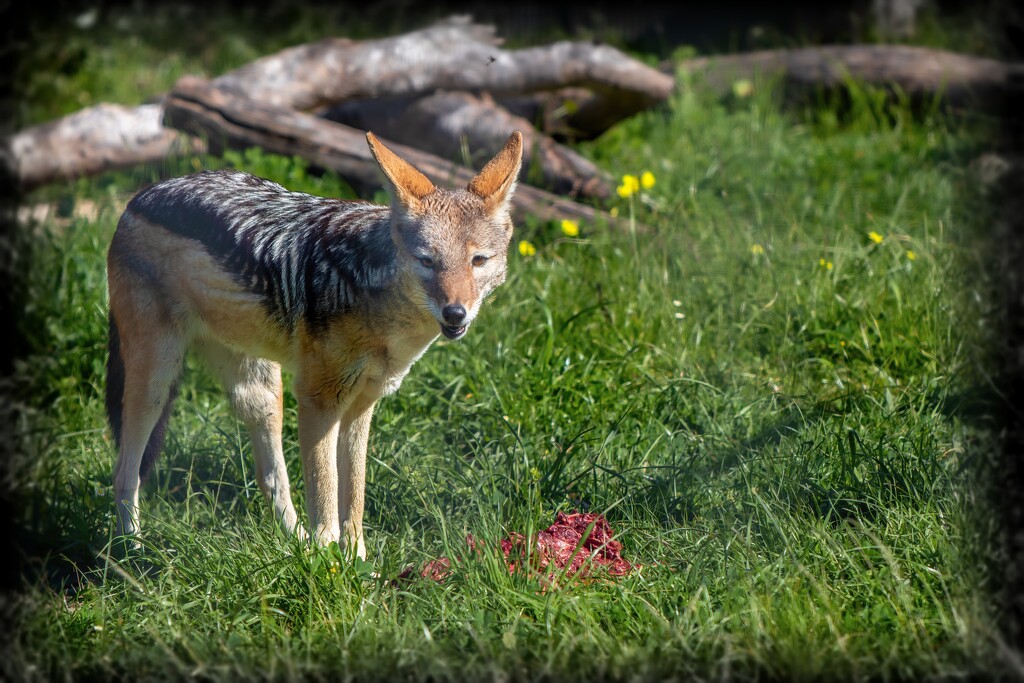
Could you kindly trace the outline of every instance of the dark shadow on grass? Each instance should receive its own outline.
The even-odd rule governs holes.
[[[778,418],[744,440],[717,439],[713,448],[700,446],[683,447],[668,465],[645,468],[641,474],[631,477],[632,486],[628,496],[637,504],[657,512],[666,524],[685,524],[706,513],[701,500],[713,479],[722,482],[716,486],[738,486],[737,494],[742,497],[745,483],[724,481],[759,476],[796,515],[825,521],[833,527],[848,522],[878,520],[890,506],[931,504],[936,490],[969,469],[974,477],[984,466],[972,451],[964,454],[955,473],[939,462],[940,454],[918,440],[928,436],[910,435],[899,441],[885,431],[884,427],[868,429],[847,425],[843,419],[859,400],[857,393],[848,393],[802,406],[795,403],[778,411]],[[932,413],[991,432],[1001,402],[993,387],[976,383],[958,393],[936,390],[915,404],[924,415]],[[702,421],[683,402],[674,406],[674,427],[699,437],[704,434]],[[785,439],[791,439],[784,456],[776,462],[771,456]],[[672,401],[697,401],[698,395],[669,395]],[[801,433],[819,436],[800,437]]]

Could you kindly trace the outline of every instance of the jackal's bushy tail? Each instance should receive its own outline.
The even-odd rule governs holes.
[[[106,368],[106,407],[109,421],[117,448],[121,446],[123,419],[123,399],[125,383],[125,368],[121,351],[119,331],[115,319],[111,313],[109,320],[108,358]],[[140,475],[143,480],[147,479],[162,449],[167,425],[178,388],[177,379],[172,385],[164,408],[148,440],[141,462]]]

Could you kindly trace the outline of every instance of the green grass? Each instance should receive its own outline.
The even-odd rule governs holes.
[[[20,497],[17,541],[28,559],[0,670],[6,679],[35,680],[122,675],[133,678],[307,678],[569,680],[950,678],[1010,671],[996,631],[995,407],[990,388],[993,282],[987,266],[986,209],[964,170],[983,142],[977,130],[935,114],[919,117],[861,91],[847,112],[827,107],[783,114],[766,85],[756,84],[754,97],[721,104],[687,87],[666,108],[623,123],[582,150],[616,175],[652,170],[657,184],[617,207],[652,229],[634,234],[585,225],[573,240],[548,223],[519,225],[508,277],[464,341],[436,344],[415,367],[398,393],[380,403],[371,434],[366,528],[370,567],[344,565],[330,572],[330,551],[312,551],[280,533],[255,483],[248,440],[210,376],[190,363],[174,412],[164,455],[143,495],[144,552],[121,561],[110,556],[112,447],[102,407],[106,322],[104,259],[107,244],[128,196],[159,171],[111,175],[39,193],[97,205],[97,218],[54,218],[24,237],[26,311],[19,324],[31,347],[16,376],[22,401],[11,479]],[[463,542],[467,532],[493,544],[509,532],[545,528],[558,510],[587,509],[606,514],[639,571],[628,577],[545,590],[532,578],[508,575],[495,551],[472,557]],[[169,174],[230,163],[315,194],[351,196],[342,180],[310,177],[301,162],[255,153],[184,159],[159,172]],[[459,560],[447,582],[391,585],[401,569],[443,554]],[[293,400],[286,401],[285,452],[300,510],[303,502]],[[520,238],[537,245],[535,256],[518,256]]]

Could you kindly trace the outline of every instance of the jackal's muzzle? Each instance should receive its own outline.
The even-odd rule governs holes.
[[[456,326],[452,326],[441,324],[440,328],[445,337],[452,340],[457,339],[464,335],[469,325]]]
[[[441,311],[444,321],[440,325],[443,334],[448,338],[453,340],[459,338],[464,335],[468,327],[467,314],[465,307],[458,303],[445,306]]]

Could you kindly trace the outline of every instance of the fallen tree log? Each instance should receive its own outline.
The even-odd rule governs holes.
[[[1020,78],[1024,73],[1024,64],[1005,62],[929,48],[900,45],[851,45],[847,46],[823,46],[693,58],[677,64],[666,62],[660,67],[663,72],[673,73],[678,70],[699,76],[703,84],[719,95],[728,95],[738,80],[782,78],[787,94],[801,96],[822,89],[843,89],[849,81],[889,88],[895,86],[914,99],[937,97],[953,108],[977,108],[988,110],[1000,106],[1001,98],[1011,89],[1011,77]]]
[[[478,170],[502,148],[510,130],[520,130],[523,134],[523,164],[519,179],[572,198],[583,197],[606,200],[612,196],[611,179],[594,164],[573,150],[539,133],[528,120],[513,115],[498,105],[489,96],[445,91],[418,98],[384,99],[346,102],[324,111],[322,117],[359,129],[369,130],[396,142],[415,147],[452,161],[467,156],[471,166]]]
[[[367,146],[365,132],[309,114],[267,104],[225,92],[203,79],[186,76],[179,80],[165,102],[165,124],[204,139],[212,152],[217,153],[226,148],[241,149],[257,146],[274,153],[301,156],[314,166],[335,171],[361,193],[368,193],[383,187],[383,177]],[[545,220],[571,219],[588,225],[619,224],[618,219],[587,206],[528,185],[520,185],[513,198],[512,211],[517,220],[532,216]],[[421,150],[384,140],[385,144],[435,181],[464,187],[474,175],[473,171]]]
[[[27,191],[44,184],[163,160],[169,156],[187,151],[200,151],[196,141],[189,141],[174,130],[165,128],[162,123],[163,108],[159,103],[132,107],[109,104],[100,104],[59,119],[18,132],[9,139],[10,164],[15,181],[21,191]]]
[[[438,90],[485,91],[497,96],[576,86],[602,93],[609,102],[615,102],[614,115],[623,118],[665,100],[673,91],[674,79],[610,46],[583,42],[560,41],[552,44],[507,51],[500,48],[492,26],[473,24],[469,16],[454,16],[424,29],[384,39],[360,41],[328,39],[287,49],[259,59],[214,79],[213,84],[222,90],[273,105],[308,111],[350,100],[421,95]]]

